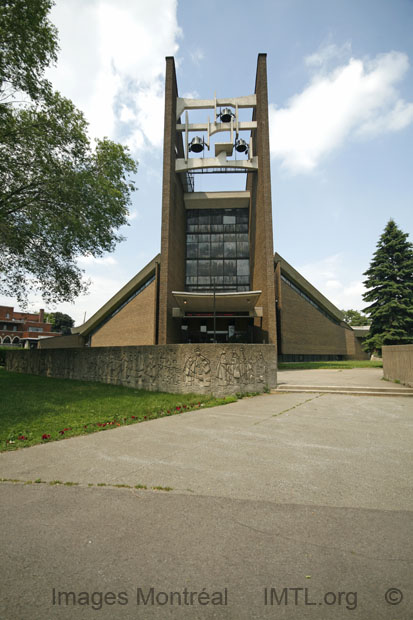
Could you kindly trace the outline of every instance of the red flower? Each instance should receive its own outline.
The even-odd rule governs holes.
[[[50,439],[51,435],[50,437],[50,434],[43,434],[42,437],[43,440],[47,440]]]
[[[65,431],[64,430],[60,430],[59,433],[59,434],[63,435]]]
[[[27,437],[23,435],[21,435],[17,437],[19,438],[17,439],[22,440],[27,440]]]
[[[181,408],[182,407],[178,406],[177,405],[176,410],[180,410]]]
[[[145,421],[147,418],[147,416],[144,416]]]
[[[187,406],[185,405],[182,406],[185,408],[187,408]]]
[[[131,416],[131,419],[135,419],[135,416]]]

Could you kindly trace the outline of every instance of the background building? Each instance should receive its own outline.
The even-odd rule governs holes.
[[[44,311],[42,308],[39,313],[30,313],[14,311],[14,308],[9,306],[0,306],[0,344],[6,345],[27,346],[31,343],[36,346],[39,338],[58,336],[58,334],[52,331],[52,325],[44,321]]]

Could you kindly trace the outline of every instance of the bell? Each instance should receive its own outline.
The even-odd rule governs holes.
[[[232,111],[228,108],[224,108],[221,112],[220,114],[220,118],[222,123],[229,123],[233,117],[234,115]]]
[[[204,144],[203,139],[197,136],[195,136],[192,140],[189,146],[189,150],[193,152],[198,153],[202,152],[204,148]]]
[[[247,152],[248,148],[248,146],[244,139],[238,139],[235,144],[235,148],[237,152],[242,153],[243,153]]]

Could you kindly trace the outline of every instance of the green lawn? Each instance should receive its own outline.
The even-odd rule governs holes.
[[[308,369],[340,369],[363,368],[382,368],[382,361],[358,360],[344,360],[342,361],[329,361],[307,362],[289,362],[279,363],[277,367],[281,370]]]
[[[52,378],[8,372],[0,367],[0,451],[13,450],[17,448],[64,439],[68,437],[96,432],[184,412],[236,401],[235,395],[217,399],[207,395],[183,394],[175,394],[152,392],[105,384]]]

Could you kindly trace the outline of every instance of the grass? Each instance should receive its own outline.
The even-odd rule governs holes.
[[[150,392],[119,386],[98,383],[52,378],[8,372],[1,367],[0,372],[0,391],[1,395],[0,420],[0,451],[12,450],[37,444],[60,440],[73,436],[84,435],[151,420],[157,418],[236,401],[236,397],[215,398],[209,395],[181,394],[173,394],[158,392]]]
[[[72,487],[75,486],[81,486],[80,482],[70,482],[72,481],[64,482],[59,480],[45,481],[39,478],[34,481],[9,478],[0,478],[0,483],[9,483],[29,485],[36,483],[39,484],[46,484],[50,486],[56,486],[60,485]],[[141,484],[137,484],[132,487],[131,485],[123,483],[114,484],[104,483],[87,483],[87,487],[101,487],[123,489],[127,489],[148,490],[147,485]],[[174,491],[173,487],[153,486],[148,489],[155,491],[161,491],[165,492]]]
[[[341,369],[364,368],[382,368],[382,361],[358,360],[343,360],[341,361],[325,361],[303,362],[282,362],[278,364],[278,369],[281,370],[310,369]]]
[[[394,379],[385,378],[387,377],[382,377],[383,382],[384,381],[391,382],[397,384],[402,384],[402,382],[400,380],[396,379],[392,380]]]

